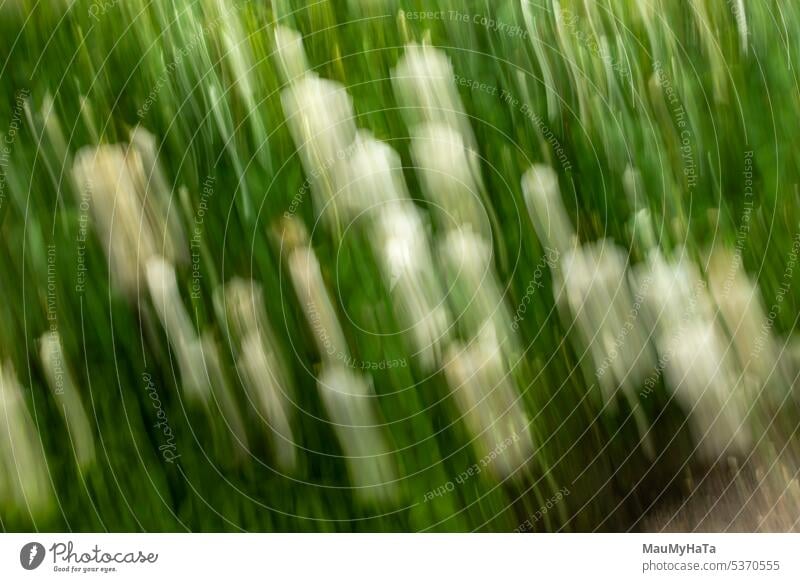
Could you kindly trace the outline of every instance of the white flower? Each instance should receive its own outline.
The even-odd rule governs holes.
[[[129,156],[129,164],[133,163],[132,176],[137,182],[138,190],[142,198],[146,217],[154,226],[153,230],[162,243],[158,253],[176,263],[185,262],[188,258],[188,251],[185,243],[186,239],[176,206],[171,199],[172,194],[169,182],[158,159],[158,147],[155,136],[142,127],[137,125],[130,133],[130,145],[138,153],[138,157]]]
[[[326,410],[331,419],[334,431],[342,447],[349,472],[358,496],[367,501],[390,501],[396,497],[396,469],[376,409],[374,392],[369,384],[355,372],[337,363],[324,365],[318,380],[318,389]]]
[[[405,48],[405,52],[392,73],[394,87],[411,127],[424,122],[438,122],[458,131],[467,144],[472,148],[475,141],[464,111],[454,80],[454,72],[449,59],[443,51],[427,45],[408,44]]]
[[[238,343],[246,335],[251,331],[264,329],[267,324],[262,287],[255,281],[238,277],[234,277],[222,287],[215,290],[213,299],[216,312],[219,318],[228,325],[232,340]]]
[[[139,275],[150,258],[161,254],[172,262],[184,260],[188,255],[184,236],[175,212],[168,212],[170,191],[156,158],[154,140],[145,130],[140,128],[132,132],[130,145],[106,145],[82,148],[75,156],[73,174],[79,191],[89,193],[93,212],[101,237],[101,241],[108,254],[113,283],[121,290],[131,294],[135,292]]]
[[[214,407],[220,411],[227,428],[234,434],[239,444],[244,447],[247,441],[243,422],[222,369],[216,344],[210,334],[204,333],[199,337],[183,304],[178,289],[174,270],[171,264],[159,257],[154,257],[147,263],[146,276],[151,300],[169,341],[175,351],[181,376],[183,389],[188,398],[203,405],[212,417],[217,417]]]
[[[625,253],[610,240],[602,239],[593,243],[583,245],[562,255],[561,272],[555,284],[557,296],[564,296],[584,348],[589,350],[595,363],[598,379],[606,399],[612,401],[618,387],[622,387],[632,403],[636,401],[634,389],[653,367],[655,363],[646,330],[641,321],[642,299],[633,300],[626,276],[627,257]]]
[[[467,346],[455,341],[447,351],[445,370],[452,396],[464,422],[474,437],[473,444],[481,458],[491,458],[489,466],[491,471],[501,477],[507,477],[530,460],[533,448],[529,425],[530,423],[521,398],[514,385],[502,355],[502,348],[491,326],[486,326]]]
[[[48,385],[69,430],[69,441],[73,448],[78,465],[82,470],[86,469],[94,462],[95,450],[92,428],[71,373],[65,359],[60,337],[57,332],[46,332],[40,339],[40,358]]]
[[[722,318],[729,329],[736,330],[740,318],[749,337],[739,335],[730,350],[728,337],[718,323],[719,319],[703,280],[684,250],[679,248],[674,253],[679,260],[667,261],[657,249],[652,250],[646,263],[638,267],[632,278],[637,284],[637,293],[646,308],[646,318],[659,353],[659,365],[664,368],[665,381],[683,407],[689,418],[705,461],[714,462],[726,451],[744,453],[751,443],[752,433],[747,418],[748,407],[756,400],[753,388],[736,365],[736,357],[751,350],[756,332],[761,330],[758,314],[744,308],[752,298],[754,308],[758,301],[752,297],[753,290],[746,291],[746,283],[738,278],[730,298],[723,291],[729,263],[718,257],[713,261],[710,273],[711,290],[719,305]],[[757,376],[759,368],[755,366],[753,372]]]
[[[300,303],[312,332],[322,359],[331,362],[343,359],[348,356],[349,350],[333,304],[330,298],[322,276],[319,263],[312,249],[302,244],[290,251],[288,260],[289,271]]]
[[[53,497],[47,465],[38,433],[28,411],[21,387],[10,363],[0,364],[0,500],[7,510],[13,509],[29,512],[32,517],[45,513],[52,505]]]
[[[447,278],[448,298],[453,313],[457,315],[458,328],[462,328],[467,337],[473,337],[481,333],[484,327],[490,326],[493,332],[501,341],[503,352],[507,356],[511,354],[517,346],[515,337],[511,331],[511,318],[503,297],[503,293],[493,266],[493,250],[491,244],[468,228],[449,231],[439,244],[438,253]]]
[[[216,291],[214,299],[216,308],[221,320],[227,322],[230,342],[236,356],[236,366],[251,404],[257,411],[262,420],[275,435],[273,445],[278,463],[284,470],[292,470],[296,464],[296,452],[290,422],[292,386],[284,358],[270,327],[264,307],[263,293],[260,285],[254,281],[241,279],[237,277],[228,282],[223,289]]]
[[[387,144],[374,138],[369,131],[359,130],[356,139],[348,153],[349,182],[347,192],[342,194],[346,197],[346,204],[351,217],[365,211],[372,213],[378,212],[384,204],[401,200],[409,200],[409,195],[402,172],[402,162],[398,153]]]
[[[440,244],[440,253],[444,262],[454,266],[455,270],[468,279],[469,283],[476,285],[488,276],[492,267],[493,254],[491,245],[470,229],[454,229],[446,234]]]
[[[146,278],[150,296],[153,306],[170,343],[177,348],[182,345],[196,340],[196,332],[180,296],[173,266],[161,257],[155,256],[149,260],[146,266]]]
[[[772,330],[772,326],[766,315],[758,287],[749,279],[742,263],[741,256],[724,250],[716,249],[712,254],[709,266],[709,288],[730,337],[730,346],[735,354],[742,373],[755,380],[759,387],[768,381],[775,370],[778,350]]]
[[[288,125],[305,171],[311,184],[317,216],[330,211],[329,220],[335,215],[335,199],[343,188],[347,187],[347,165],[345,159],[356,135],[355,117],[351,98],[341,84],[307,73],[280,94]]]
[[[704,459],[708,462],[716,462],[727,450],[744,454],[752,443],[752,432],[747,420],[749,406],[753,402],[745,396],[746,387],[743,382],[737,380],[725,355],[724,337],[714,322],[701,319],[687,323],[686,328],[672,343],[666,370],[667,379],[690,419]]]
[[[282,25],[277,25],[274,30],[275,44],[275,53],[284,81],[290,83],[300,78],[309,70],[309,66],[303,46],[302,37],[298,31]]]
[[[433,204],[433,211],[442,229],[470,228],[488,240],[491,240],[491,227],[483,201],[483,187],[476,154],[466,147],[462,135],[449,126],[441,123],[426,123],[414,128],[412,135],[412,156],[424,191]]]
[[[414,339],[415,349],[424,367],[432,370],[441,358],[441,342],[446,337],[449,319],[445,303],[445,296],[430,253],[430,244],[420,211],[413,203],[407,201],[383,205],[379,210],[374,226],[377,255],[381,258],[380,267],[394,298],[394,308],[400,318],[410,330]]]
[[[231,387],[223,370],[218,345],[210,332],[204,331],[199,340],[190,346],[190,356],[187,363],[192,366],[194,370],[199,371],[199,377],[195,376],[194,381],[204,383],[202,390],[209,390],[212,396],[212,400],[206,403],[206,412],[213,424],[222,419],[226,432],[230,433],[234,452],[243,459],[248,447],[248,440],[244,423]],[[182,366],[181,371],[183,377],[185,371]]]
[[[576,238],[572,224],[566,212],[562,202],[556,172],[548,166],[542,165],[533,165],[523,176],[521,183],[528,211],[541,244],[547,248],[553,248],[563,253],[573,249],[576,243]]]
[[[673,337],[677,335],[687,322],[700,317],[708,317],[710,307],[705,290],[705,284],[700,278],[696,268],[682,250],[678,249],[674,253],[680,258],[676,261],[667,261],[657,248],[649,253],[646,263],[635,266],[630,277],[637,296],[643,307],[643,319],[648,328],[648,332],[662,353]]]
[[[286,378],[283,368],[283,363],[276,353],[263,340],[258,331],[252,331],[241,342],[241,354],[237,361],[237,368],[242,376],[242,380],[251,402],[262,416],[262,419],[276,435],[273,444],[279,465],[286,470],[292,470],[296,464],[296,448],[289,420],[290,406],[286,392],[289,387],[281,381]]]

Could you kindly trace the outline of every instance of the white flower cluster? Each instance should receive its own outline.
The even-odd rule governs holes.
[[[303,227],[296,219],[289,219],[286,226],[291,240],[287,258],[290,276],[323,361],[318,381],[318,390],[338,439],[344,451],[347,465],[358,495],[367,501],[392,499],[396,493],[396,470],[379,418],[377,407],[373,399],[375,395],[370,382],[362,375],[348,367],[347,362],[351,359],[345,337],[323,279],[316,253],[308,245]]]
[[[412,155],[424,193],[431,202],[439,229],[443,234],[438,244],[438,257],[445,268],[443,285],[448,289],[448,300],[464,342],[452,338],[445,357],[445,369],[454,400],[466,424],[475,437],[475,447],[481,454],[513,435],[517,437],[494,466],[502,476],[511,475],[529,459],[533,447],[527,414],[511,374],[516,346],[509,313],[493,265],[491,222],[484,204],[485,188],[481,177],[475,138],[458,94],[450,61],[444,52],[429,46],[410,44],[393,72],[393,81],[398,98],[406,111],[412,137]]]
[[[665,381],[688,415],[703,458],[713,462],[727,452],[745,452],[752,443],[752,426],[748,418],[754,402],[769,386],[769,381],[779,359],[757,288],[749,281],[738,260],[725,251],[712,251],[707,284],[683,247],[673,250],[674,260],[668,260],[656,246],[648,210],[638,208],[632,223],[647,254],[646,261],[629,268],[627,254],[608,238],[580,245],[559,195],[557,177],[551,168],[536,165],[523,176],[522,185],[531,218],[542,245],[558,249],[561,259],[553,271],[556,298],[568,316],[580,354],[588,354],[606,401],[613,405],[619,391],[629,402],[647,451],[653,453],[648,423],[638,400],[652,394],[659,375],[663,372]],[[625,174],[625,188],[635,208],[639,174],[629,167]]]
[[[0,503],[9,504],[6,509],[23,508],[33,516],[43,513],[52,507],[53,495],[47,463],[36,427],[26,406],[22,388],[10,363],[0,364],[0,437]]]
[[[169,212],[171,190],[158,161],[155,138],[141,127],[132,131],[130,144],[103,145],[83,148],[75,156],[73,174],[79,192],[89,192],[94,217],[101,237],[101,243],[107,252],[111,270],[112,282],[117,289],[129,294],[136,293],[138,280],[149,260],[160,255],[172,262],[185,262],[188,257],[184,233],[175,211]]]
[[[64,354],[60,334],[56,331],[48,331],[40,337],[40,357],[47,382],[52,394],[58,403],[60,411],[68,428],[70,440],[72,444],[77,464],[81,470],[85,470],[94,462],[95,456],[94,438],[90,422],[80,397],[80,393],[67,364]]]
[[[236,355],[236,366],[250,404],[274,435],[273,446],[278,465],[289,472],[296,467],[296,447],[290,424],[292,397],[292,387],[284,356],[270,327],[264,307],[263,291],[256,281],[234,278],[215,292],[214,300],[219,319],[226,322],[230,344]]]
[[[325,217],[330,224],[335,224],[341,215],[351,219],[365,217],[370,241],[390,291],[396,290],[394,304],[398,317],[410,331],[414,350],[425,367],[434,368],[441,358],[441,341],[447,330],[448,318],[444,308],[442,290],[434,273],[424,215],[410,199],[403,174],[400,156],[388,145],[374,138],[368,131],[356,129],[351,98],[340,84],[310,74],[299,34],[284,27],[277,27],[276,38],[278,61],[290,86],[282,94],[284,109],[305,170],[311,179],[317,215]],[[332,309],[315,308],[315,312],[307,314],[316,330],[325,330],[326,336],[320,351],[343,354],[347,352],[339,333],[327,320],[335,315]]]
[[[243,420],[228,382],[222,368],[217,344],[210,332],[197,333],[180,296],[173,266],[162,257],[154,257],[147,263],[146,278],[151,301],[169,342],[175,352],[184,391],[189,401],[201,404],[213,419],[220,413],[228,426],[236,445],[235,450],[246,447],[247,439]]]

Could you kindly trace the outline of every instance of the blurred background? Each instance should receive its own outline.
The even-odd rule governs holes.
[[[4,0],[0,5],[0,238],[0,527],[7,531],[797,531],[799,527],[797,283],[800,223],[797,74],[799,7],[780,1],[438,1],[132,0]]]

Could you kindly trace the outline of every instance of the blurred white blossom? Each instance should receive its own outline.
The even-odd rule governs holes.
[[[73,174],[79,191],[89,193],[94,217],[98,227],[103,247],[107,251],[113,283],[118,289],[130,294],[135,293],[138,279],[149,259],[155,256],[163,256],[172,262],[185,261],[188,256],[184,235],[175,212],[169,212],[170,189],[157,161],[154,140],[145,130],[138,128],[132,132],[130,144],[104,145],[82,148],[75,156]]]
[[[383,205],[399,201],[411,201],[403,174],[401,157],[391,146],[374,138],[372,134],[365,130],[359,130],[348,156],[349,185],[346,192],[342,195],[351,218],[365,211],[370,215],[383,211]]]
[[[364,500],[385,502],[393,500],[397,494],[396,476],[397,472],[376,408],[374,391],[368,382],[354,371],[339,363],[324,364],[318,379],[318,390],[343,451],[352,482],[357,489],[356,494]]]
[[[278,463],[286,470],[292,470],[296,464],[296,449],[290,424],[291,396],[293,391],[284,356],[270,327],[264,307],[263,291],[256,281],[234,278],[215,294],[215,303],[221,319],[227,322],[229,335],[236,359],[236,366],[251,404],[274,433],[273,445]]]
[[[564,253],[574,248],[577,240],[572,224],[567,214],[562,201],[556,172],[548,166],[542,165],[533,165],[522,177],[522,188],[529,214],[540,242],[546,248],[556,249],[560,253]]]
[[[430,250],[430,244],[420,210],[411,202],[406,201],[382,206],[375,222],[374,227],[378,254],[383,275],[391,291],[395,310],[401,320],[409,327],[414,340],[414,347],[424,367],[432,370],[441,362],[442,350],[441,343],[447,336],[449,324],[446,299]]]
[[[482,333],[484,327],[489,326],[496,337],[501,338],[503,352],[508,354],[517,343],[511,329],[511,317],[505,302],[501,286],[493,266],[493,250],[491,244],[479,235],[468,229],[456,229],[448,232],[439,242],[438,255],[446,277],[449,290],[448,297],[453,313],[457,314],[458,326],[462,328],[466,337],[475,337]]]
[[[340,361],[349,354],[348,346],[334,307],[324,282],[318,261],[313,249],[304,245],[300,245],[288,252],[288,267],[295,290],[322,359],[329,362]]]
[[[47,462],[37,430],[26,405],[23,390],[10,363],[6,362],[0,366],[0,500],[7,510],[14,508],[27,510],[33,518],[48,510],[52,506],[53,496]]]
[[[509,443],[491,464],[492,471],[504,479],[529,461],[533,452],[533,442],[530,430],[530,421],[525,410],[522,399],[515,387],[496,335],[490,325],[466,345],[455,341],[449,348],[446,356],[445,371],[451,393],[464,422],[474,437],[473,446],[481,457],[488,455],[502,443]]]
[[[438,122],[458,131],[469,148],[474,149],[475,140],[454,81],[454,73],[449,57],[441,50],[428,45],[407,44],[402,58],[398,62],[392,73],[394,88],[400,102],[404,107],[404,112],[410,127],[427,122]]]
[[[95,448],[92,428],[81,399],[80,393],[65,359],[63,348],[60,336],[57,332],[50,331],[42,335],[40,339],[40,358],[48,385],[69,430],[69,439],[79,467],[83,470],[87,469],[94,461],[95,455]]]
[[[432,211],[442,229],[470,228],[487,240],[491,240],[491,227],[488,216],[483,204],[483,188],[477,155],[466,147],[461,134],[449,126],[441,123],[425,123],[414,128],[412,132],[412,157],[425,194],[432,203]]]
[[[312,73],[307,73],[281,92],[281,98],[284,111],[293,140],[298,150],[303,167],[311,184],[317,217],[325,215],[326,220],[335,222],[337,218],[337,198],[348,185],[346,156],[356,137],[355,115],[351,98],[343,86],[335,81],[323,79]]]
[[[286,26],[281,25],[277,25],[274,30],[275,48],[275,53],[284,82],[290,83],[300,78],[309,70],[309,66],[303,46],[302,37],[299,32]]]
[[[602,239],[563,253],[561,260],[561,271],[554,284],[557,296],[562,294],[583,347],[588,350],[596,367],[598,380],[607,401],[613,402],[617,389],[621,388],[633,405],[637,401],[636,388],[655,365],[647,331],[640,317],[642,298],[633,298],[626,275],[627,259],[625,252],[608,239]]]

